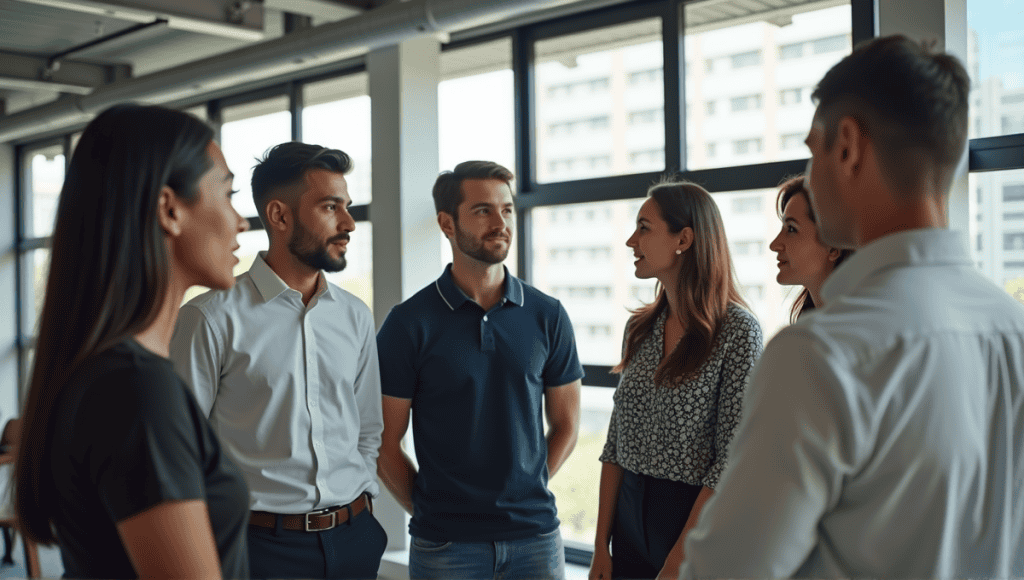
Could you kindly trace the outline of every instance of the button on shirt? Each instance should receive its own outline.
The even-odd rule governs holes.
[[[767,347],[746,391],[743,414],[730,454],[730,465],[684,546],[687,559],[680,572],[682,578],[734,577],[907,578],[1023,577],[1024,568],[1024,308],[977,272],[959,234],[941,229],[921,229],[889,235],[866,245],[834,272],[821,292],[826,306],[780,332]]]
[[[542,413],[545,388],[570,384],[583,376],[569,319],[560,303],[505,272],[504,298],[487,312],[458,288],[448,267],[440,278],[392,310],[378,333],[383,394],[410,400],[416,456],[419,466],[412,495],[414,511],[410,526],[412,536],[435,541],[490,541],[520,539],[553,531],[558,527],[554,498],[547,486],[547,450]]]
[[[231,457],[243,471],[251,492],[253,510],[281,513],[300,513],[353,501],[364,491],[377,495],[376,462],[383,427],[378,363],[372,315],[366,305],[353,295],[329,283],[320,275],[319,289],[305,306],[300,292],[288,287],[268,266],[261,252],[248,272],[239,276],[231,290],[207,292],[182,307],[171,345],[171,356],[179,373],[189,384]]]

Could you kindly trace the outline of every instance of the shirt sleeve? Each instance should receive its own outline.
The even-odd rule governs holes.
[[[216,397],[219,385],[223,342],[200,308],[187,304],[181,307],[170,345],[170,356],[176,371],[190,388],[203,412],[209,417]]]
[[[360,352],[359,361],[359,370],[355,380],[355,396],[359,409],[360,425],[358,449],[365,462],[369,474],[374,481],[372,493],[375,497],[379,491],[376,481],[377,461],[383,428],[380,373],[376,340],[374,336],[372,318],[367,309],[363,321],[363,347]]]
[[[854,429],[857,385],[851,375],[841,370],[849,365],[819,338],[792,327],[783,330],[771,341],[755,369],[744,402],[744,412],[731,449],[730,465],[685,543],[686,560],[680,570],[680,578],[789,578],[805,561],[816,545],[818,525],[825,511],[837,501],[844,478],[856,471],[858,439],[865,438]]]
[[[379,358],[380,380],[382,395],[412,400],[417,382],[417,375],[415,367],[416,353],[415,347],[409,332],[401,322],[401,315],[397,308],[393,308],[377,333],[376,341]]]
[[[763,335],[759,324],[754,317],[745,313],[736,317],[730,329],[729,341],[731,346],[722,367],[718,392],[718,410],[715,431],[715,459],[704,480],[704,485],[712,489],[716,488],[722,474],[728,463],[729,446],[741,418],[743,394],[752,370],[763,351]]]
[[[84,402],[78,414],[77,431],[88,437],[87,452],[83,456],[101,502],[113,521],[117,522],[167,501],[205,499],[204,466],[207,453],[204,449],[201,411],[191,402],[187,392],[168,365],[163,368],[137,368],[121,369],[104,376],[106,397],[92,397]]]
[[[543,372],[543,380],[545,387],[555,387],[570,383],[584,376],[583,368],[579,361],[573,329],[567,313],[561,303],[557,302],[558,312],[552,332],[550,353]]]

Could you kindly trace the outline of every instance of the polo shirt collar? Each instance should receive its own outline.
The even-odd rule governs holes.
[[[265,303],[269,302],[283,293],[291,289],[270,267],[265,260],[267,252],[262,251],[257,254],[248,272]],[[318,281],[318,287],[315,297],[334,300],[338,299],[337,293],[341,291],[333,287],[326,282],[324,274],[320,271]]]
[[[829,276],[821,290],[822,299],[826,304],[838,297],[850,293],[876,273],[888,268],[913,266],[970,266],[972,262],[962,233],[944,228],[923,228],[894,233],[875,240],[858,250],[845,261]]]
[[[440,296],[451,310],[455,310],[461,307],[466,301],[473,302],[455,283],[452,274],[452,264],[449,263],[442,274],[435,282],[435,286]],[[502,304],[511,303],[521,307],[524,302],[524,295],[522,283],[519,279],[511,275],[507,268],[503,266],[505,278]]]

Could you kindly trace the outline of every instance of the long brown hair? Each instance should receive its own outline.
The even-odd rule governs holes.
[[[214,131],[191,115],[162,107],[119,105],[102,112],[85,129],[70,162],[58,203],[48,280],[23,423],[24,427],[16,465],[15,508],[24,535],[46,545],[55,540],[51,525],[56,488],[50,466],[50,451],[56,405],[75,371],[87,360],[149,326],[155,319],[169,288],[170,261],[163,231],[158,219],[158,197],[165,184],[188,203],[196,199],[198,179],[213,165],[206,152]]]
[[[784,181],[780,186],[776,205],[779,218],[782,219],[787,204],[795,195],[802,195],[807,202],[808,216],[812,223],[816,223],[816,218],[813,211],[805,184],[803,175],[798,175]],[[796,322],[799,316],[816,307],[808,289],[804,287],[800,292],[791,308],[791,323]],[[833,263],[833,270],[854,252],[849,249],[839,250],[839,256]]]
[[[677,233],[688,226],[694,231],[694,242],[682,255],[683,261],[676,282],[677,303],[671,306],[683,324],[684,334],[679,343],[661,363],[655,373],[654,380],[657,385],[677,386],[684,380],[692,376],[710,355],[731,303],[747,307],[737,288],[723,223],[717,204],[706,190],[692,182],[665,180],[648,189],[648,196],[656,202],[670,232]],[[611,370],[620,374],[636,354],[640,346],[653,332],[658,318],[669,306],[667,293],[659,283],[656,300],[633,311],[627,326],[625,354],[621,362]]]

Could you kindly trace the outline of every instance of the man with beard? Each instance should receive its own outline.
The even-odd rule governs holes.
[[[410,578],[564,578],[564,557],[554,499],[546,485],[575,446],[579,420],[579,386],[582,373],[568,316],[559,302],[513,277],[502,264],[511,246],[515,212],[510,171],[493,162],[467,161],[440,175],[432,189],[439,226],[452,245],[453,259],[440,278],[392,310],[378,333],[384,416],[384,432],[378,471],[383,482],[411,515]],[[400,443],[409,425],[411,411],[418,471],[403,451]]]
[[[171,356],[180,375],[189,383],[229,454],[244,472],[251,494],[248,535],[251,573],[254,578],[376,578],[387,535],[372,514],[372,498],[380,491],[374,474],[382,427],[380,384],[373,318],[365,303],[326,280],[324,274],[345,268],[345,250],[355,223],[347,208],[351,203],[344,174],[352,168],[349,156],[338,150],[294,142],[275,146],[255,167],[252,178],[253,197],[270,241],[268,251],[259,253],[249,271],[239,276],[233,289],[203,294],[182,307],[172,341]]]

